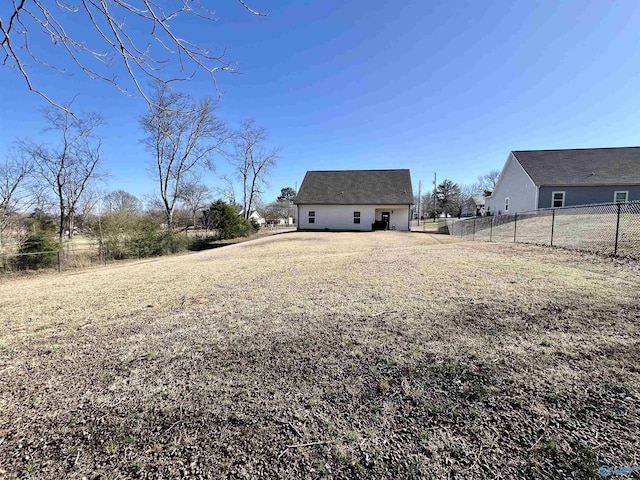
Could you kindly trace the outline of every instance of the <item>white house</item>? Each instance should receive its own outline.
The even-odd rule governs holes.
[[[486,212],[493,215],[508,214],[544,208],[555,208],[568,206],[640,200],[640,147],[520,151],[511,151],[492,194],[485,198]]]
[[[413,203],[411,176],[409,169],[395,169],[393,170],[358,170],[312,171],[307,172],[294,202],[297,206],[297,230],[351,230],[355,231],[388,230],[409,231],[410,208]]]
[[[258,225],[264,225],[265,223],[265,218],[263,218],[256,210],[252,210],[250,214],[248,219],[250,220],[254,220]],[[244,214],[244,209],[241,209],[238,215],[243,216]]]

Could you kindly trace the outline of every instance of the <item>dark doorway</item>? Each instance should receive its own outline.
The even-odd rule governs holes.
[[[385,226],[385,230],[387,230],[389,229],[390,217],[390,212],[382,212],[381,217],[381,219]]]

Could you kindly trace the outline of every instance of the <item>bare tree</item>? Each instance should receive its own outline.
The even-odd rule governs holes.
[[[227,204],[236,205],[236,197],[234,184],[233,179],[226,175],[225,175],[220,179],[224,181],[224,186],[220,187],[214,187],[214,193],[224,200]]]
[[[144,197],[144,210],[143,215],[147,218],[153,223],[158,225],[166,221],[166,213],[163,202],[157,195],[145,194]]]
[[[190,79],[200,70],[210,75],[215,85],[215,73],[222,71],[236,71],[225,58],[225,51],[212,49],[183,37],[178,31],[193,30],[195,24],[211,25],[216,22],[215,12],[207,9],[199,0],[180,0],[172,4],[146,0],[5,0],[0,7],[0,46],[4,54],[2,65],[15,69],[20,73],[29,89],[57,107],[69,107],[57,103],[39,86],[35,84],[35,75],[30,74],[30,67],[34,64],[45,66],[66,74],[71,73],[60,65],[72,64],[91,79],[97,79],[110,83],[123,92],[136,91],[149,102],[150,98],[142,87],[144,77],[166,82]],[[125,70],[130,87],[113,72],[116,65]],[[253,15],[267,16],[252,9],[242,0],[236,1]],[[50,50],[55,46],[62,54]]]
[[[83,196],[92,182],[96,181],[101,175],[98,168],[101,158],[101,141],[95,134],[95,130],[105,122],[99,113],[82,113],[72,116],[69,103],[63,110],[51,107],[43,112],[49,125],[47,129],[60,135],[60,144],[56,147],[51,148],[45,145],[25,144],[25,148],[30,152],[35,162],[37,172],[53,194],[59,211],[59,238],[63,238],[66,224],[69,238],[73,237],[74,222]]]
[[[97,188],[95,188],[95,182],[91,182],[79,200],[75,210],[76,215],[75,216],[74,224],[77,225],[80,230],[84,229],[94,219],[96,215],[100,213],[100,207],[103,197],[103,193]]]
[[[188,182],[185,182],[181,191],[180,198],[185,207],[189,210],[193,226],[195,227],[198,212],[205,208],[210,203],[211,197],[211,191],[206,185],[202,184],[196,179]]]
[[[268,135],[266,129],[257,125],[252,118],[241,122],[240,128],[233,134],[232,147],[229,157],[238,177],[242,181],[243,195],[243,215],[247,220],[260,193],[260,188],[264,183],[270,171],[276,164],[280,149],[276,148],[267,151]]]
[[[0,163],[0,247],[2,247],[3,233],[11,224],[16,218],[19,209],[25,210],[29,208],[32,195],[29,183],[30,176],[33,172],[33,164],[28,156],[14,147]]]
[[[104,202],[108,213],[117,212],[126,212],[135,215],[141,214],[142,206],[141,201],[134,195],[123,190],[117,190],[110,193],[104,197]]]
[[[496,170],[493,170],[488,173],[478,177],[478,181],[479,189],[481,194],[488,195],[495,190],[496,184],[500,175],[500,171]]]
[[[208,97],[198,102],[183,93],[173,91],[166,83],[156,82],[149,111],[140,118],[140,123],[146,137],[142,140],[153,157],[152,166],[153,176],[158,182],[160,195],[165,212],[167,225],[171,229],[173,213],[177,202],[181,197],[183,184],[187,177],[202,168],[213,169],[213,158],[228,138],[227,127],[214,115],[215,107],[214,102]]]

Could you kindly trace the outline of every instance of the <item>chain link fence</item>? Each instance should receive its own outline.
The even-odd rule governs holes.
[[[447,221],[447,233],[464,239],[493,242],[503,242],[526,243],[558,247],[607,255],[640,259],[640,201],[577,206],[530,211],[514,214]]]
[[[92,266],[93,265],[103,265],[107,263],[106,251],[97,247],[91,248],[74,249],[64,248],[60,250],[22,253],[13,253],[0,255],[0,273],[18,272],[30,270],[50,269],[54,269],[59,272]]]

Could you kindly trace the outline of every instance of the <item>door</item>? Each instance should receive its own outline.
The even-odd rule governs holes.
[[[390,219],[390,212],[382,212],[381,217],[382,222],[384,222],[385,227],[384,225],[385,230],[388,230],[389,229]]]

